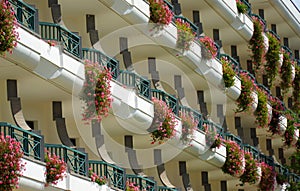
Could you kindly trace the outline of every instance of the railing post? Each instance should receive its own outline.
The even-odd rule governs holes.
[[[84,169],[85,167],[84,171],[85,169],[84,173],[85,171],[85,176],[89,177],[87,176],[89,176],[89,172],[88,168],[89,170],[88,161],[88,153],[85,153],[85,159],[84,163],[85,161]]]
[[[41,137],[39,149],[40,161],[44,162],[45,152],[45,145],[44,136],[42,135],[40,135]]]

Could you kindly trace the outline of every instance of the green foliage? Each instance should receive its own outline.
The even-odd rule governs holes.
[[[275,36],[269,33],[268,35],[269,43],[269,47],[267,52],[265,56],[266,60],[265,67],[265,71],[268,78],[268,86],[271,87],[274,80],[279,71],[279,67],[278,65],[280,58],[280,43]]]

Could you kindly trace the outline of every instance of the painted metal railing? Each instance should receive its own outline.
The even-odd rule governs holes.
[[[276,172],[283,175],[287,175],[289,172],[288,168],[285,167],[280,164],[276,163],[274,166]]]
[[[252,13],[251,12],[251,16],[254,17],[255,17],[263,23],[264,27],[264,31],[266,31],[266,26],[267,28],[266,24],[266,20],[264,19],[259,15]]]
[[[186,23],[187,23],[191,26],[190,27],[195,34],[199,34],[199,28],[192,22],[187,18],[183,16],[174,15],[174,19],[177,20],[175,19],[180,19]]]
[[[158,189],[158,191],[176,191],[179,189],[166,187],[162,186],[159,186]]]
[[[19,23],[29,29],[35,32],[38,32],[38,25],[37,27],[38,18],[36,9],[35,9],[24,2],[23,1],[15,0],[9,0],[14,10],[16,18],[18,22]]]
[[[89,162],[89,168],[91,168],[94,173],[101,177],[104,176],[106,177],[108,181],[110,186],[123,190],[125,189],[126,175],[126,173],[124,169],[115,165],[107,163],[103,161],[99,161],[91,160]]]
[[[221,136],[223,136],[223,130],[222,126],[219,125],[213,122],[208,120],[204,120],[203,122],[203,126],[207,126],[206,127],[209,132],[215,132]]]
[[[88,159],[87,154],[75,149],[68,147],[64,145],[56,144],[45,144],[45,148],[51,153],[54,153],[67,163],[68,168],[75,173],[87,176],[88,174]]]
[[[171,11],[172,9],[172,12],[174,12],[174,8],[170,1],[166,0],[164,0],[164,4],[165,2],[166,4]]]
[[[246,0],[241,0],[241,2],[247,6],[247,12],[250,16],[252,11],[251,5],[250,2],[249,4]]]
[[[198,121],[197,129],[198,128],[200,130],[204,131],[203,124],[203,117],[201,113],[193,109],[186,106],[179,105],[178,108],[179,108],[179,112],[181,112],[186,114],[190,114],[195,118],[193,119]]]
[[[151,92],[152,96],[156,98],[165,102],[166,102],[167,106],[171,109],[174,114],[178,116],[178,99],[175,97],[163,91],[155,89],[151,89]]]
[[[268,30],[268,32],[272,34],[276,39],[280,41],[280,36],[272,30]]]
[[[117,79],[117,76],[118,78],[120,72],[119,67],[119,62],[116,60],[95,49],[87,48],[82,48],[82,51],[83,59],[85,59],[89,60],[93,62],[96,62],[102,65],[103,66],[105,66],[110,69],[110,70],[112,74],[113,79]]]
[[[130,87],[135,88],[139,95],[140,95],[148,99],[150,99],[150,88],[151,84],[149,80],[135,73],[129,71],[123,70],[122,71],[121,69],[120,74],[117,80],[121,83],[130,88]]]
[[[156,191],[157,189],[157,185],[156,181],[153,180],[142,176],[136,175],[128,175],[127,173],[126,178],[126,179],[133,183],[137,186],[138,186],[140,190],[152,191]]]
[[[225,134],[224,132],[224,139],[229,140],[231,140],[235,142],[241,146],[242,146],[242,142],[241,138],[231,133],[226,132]]]
[[[66,51],[79,58],[82,58],[82,51],[81,38],[77,35],[68,30],[62,26],[57,24],[44,22],[39,22],[40,28],[40,32],[42,39],[47,40],[54,40],[62,43],[63,46]]]
[[[232,57],[230,55],[226,54],[220,54],[219,59],[223,58],[227,60],[228,62],[232,64],[235,71],[237,73],[239,72],[241,67],[240,68],[240,63]]]
[[[244,144],[243,147],[244,151],[246,152],[250,152],[252,154],[253,158],[259,160],[260,158],[260,152],[254,147],[248,144]]]
[[[274,160],[271,156],[268,156],[260,152],[259,154],[260,160],[261,162],[265,162],[267,164],[271,166],[274,166],[275,165]]]
[[[290,183],[293,182],[300,182],[300,176],[294,173],[289,173],[288,176],[288,180]]]
[[[0,122],[0,132],[4,134],[4,136],[8,135],[13,138],[20,143],[21,148],[24,153],[25,156],[28,156],[38,160],[40,160],[44,162],[44,137],[35,133],[28,131],[16,126],[9,123],[4,122]]]
[[[287,52],[285,53],[289,53],[290,57],[294,54],[293,53],[292,50],[288,47],[284,45],[280,46]]]

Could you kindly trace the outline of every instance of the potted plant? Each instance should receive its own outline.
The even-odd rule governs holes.
[[[269,124],[269,130],[272,134],[272,135],[276,134],[280,135],[283,133],[284,133],[286,127],[281,126],[284,125],[281,123],[283,119],[282,115],[286,112],[285,111],[283,104],[278,98],[270,97],[270,102],[272,106],[272,116],[271,120]]]
[[[244,173],[245,167],[245,163],[244,152],[237,143],[231,140],[224,141],[224,142],[226,146],[226,159],[225,163],[222,168],[222,171],[225,173],[235,177],[239,177]]]
[[[89,176],[91,179],[91,181],[96,183],[101,186],[107,184],[107,180],[105,176],[103,177],[99,177],[97,174],[93,172],[91,168],[89,168]]]
[[[268,116],[268,108],[267,106],[268,96],[267,96],[265,91],[259,88],[257,88],[258,100],[258,104],[257,108],[254,113],[254,114],[256,117],[256,122],[258,125],[258,127],[265,128],[269,127],[268,126],[268,118],[271,116]]]
[[[57,184],[59,180],[63,180],[63,178],[67,175],[65,174],[67,167],[67,166],[65,162],[59,158],[59,156],[50,153],[49,151],[45,150],[45,154],[46,172],[45,171],[46,178],[46,182],[45,186],[47,186],[51,183],[55,185]]]
[[[206,58],[210,58],[208,59],[214,58],[216,57],[218,52],[218,48],[216,47],[215,43],[210,37],[206,36],[202,37],[202,35],[199,39],[199,40],[205,47],[207,51],[208,49],[208,53],[206,54],[201,54],[206,56],[204,57]],[[205,51],[204,49],[203,51]]]
[[[213,126],[210,126],[210,124],[204,123],[203,126],[203,128],[205,132],[205,136],[206,146],[207,146],[211,149],[218,148],[220,148],[221,145],[223,140],[222,138],[217,131]],[[211,127],[213,128],[210,128]]]
[[[126,191],[141,191],[139,186],[136,186],[136,183],[132,182],[128,180],[126,182]]]
[[[286,130],[284,134],[284,144],[289,147],[293,145],[294,140],[295,130],[296,130],[295,123],[294,119],[288,118],[288,121]]]
[[[292,86],[292,63],[290,59],[290,55],[288,53],[284,53],[283,56],[283,62],[282,66],[280,70],[281,77],[281,81],[280,86],[283,91],[284,94],[287,93],[288,89]]]
[[[152,100],[154,104],[154,118],[150,128],[147,130],[151,132],[151,136],[152,140],[151,144],[153,144],[158,141],[159,144],[163,143],[164,141],[174,137],[175,133],[174,129],[177,124],[174,113],[173,114],[172,109],[168,108],[167,104],[163,101],[153,97]]]
[[[2,0],[0,4],[1,8],[0,9],[1,10],[0,15],[0,35],[1,33],[0,40],[0,55],[4,55],[6,51],[12,53],[13,48],[16,47],[19,36],[18,31],[17,33],[16,29],[18,25],[13,8],[10,4],[8,0]]]
[[[163,29],[164,27],[164,26],[168,25],[172,22],[173,14],[172,10],[170,10],[163,0],[149,0],[150,16],[150,22],[154,24],[154,27],[150,30],[154,30],[155,33],[157,33]]]
[[[182,54],[183,54],[190,49],[191,44],[195,37],[195,35],[191,28],[189,23],[187,22],[186,22],[180,18],[177,18],[175,24],[176,22],[177,30],[177,38],[176,47],[181,50]]]
[[[254,101],[254,99],[252,95],[252,93],[254,90],[254,82],[246,72],[242,72],[240,73],[241,85],[241,93],[238,99],[237,100],[237,110],[236,108],[235,112],[240,112],[249,111],[251,107],[251,105]]]
[[[180,140],[184,143],[182,144],[189,144],[191,141],[194,130],[197,128],[198,122],[193,116],[192,113],[180,112],[180,116],[182,124],[182,132]]]
[[[24,164],[22,164],[21,159],[23,156],[23,151],[22,153],[20,142],[18,142],[14,139],[12,138],[8,135],[4,136],[4,135],[1,131],[0,138],[0,186],[1,190],[10,191],[14,190],[14,189],[19,187],[18,185],[19,181],[19,177],[22,176],[22,172],[24,169]]]
[[[300,67],[297,65],[295,65],[295,71],[296,69],[295,78],[293,81],[293,104],[292,108],[293,112],[294,112],[299,115],[300,113]]]
[[[280,52],[280,42],[273,34],[269,33],[268,32],[269,46],[268,50],[265,56],[266,60],[265,67],[265,72],[268,79],[268,86],[271,87],[272,87],[274,79],[278,75],[279,71]]]
[[[240,180],[242,183],[243,186],[246,183],[252,184],[256,184],[260,181],[261,175],[261,170],[260,166],[256,160],[255,160],[250,152],[245,152],[244,157],[245,155],[245,170],[243,174],[240,178]]]
[[[236,2],[238,13],[245,14],[248,10],[248,8],[246,4],[245,4],[240,0],[236,0]]]
[[[276,180],[277,184],[282,185],[288,182],[288,178],[286,174],[282,174],[278,173],[276,175]]]
[[[263,52],[265,48],[264,45],[264,38],[262,33],[263,33],[264,24],[256,17],[252,17],[253,21],[254,29],[253,35],[249,42],[249,46],[252,52],[251,58],[252,58],[254,66],[254,69],[257,71],[262,68],[261,67],[264,59],[264,54]]]
[[[235,79],[235,75],[236,75],[233,69],[232,65],[227,59],[222,57],[221,60],[223,72],[223,79],[225,87],[225,88],[229,88],[234,85]]]
[[[87,121],[91,121],[92,119],[96,119],[101,122],[103,115],[105,118],[108,114],[109,109],[112,105],[111,89],[110,82],[112,78],[111,72],[108,68],[104,67],[97,63],[93,63],[86,60],[85,63],[85,80],[83,89],[81,99],[85,104],[83,115],[83,120]]]
[[[276,174],[273,168],[267,164],[263,162],[261,162],[261,166],[262,172],[261,180],[259,186],[260,189],[264,191],[273,191],[274,189],[275,182],[276,178]]]

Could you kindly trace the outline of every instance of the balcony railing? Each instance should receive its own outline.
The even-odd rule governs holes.
[[[267,31],[272,34],[276,39],[280,41],[280,36],[278,34],[271,30]]]
[[[211,121],[205,120],[202,122],[204,123],[202,124],[207,126],[207,130],[210,132],[215,132],[222,136],[223,136],[223,128],[219,125]]]
[[[93,62],[96,62],[102,65],[103,66],[105,66],[111,70],[112,75],[113,79],[117,79],[117,76],[118,78],[120,72],[119,69],[119,62],[116,60],[95,49],[86,48],[82,48],[83,58],[83,59],[87,59]]]
[[[223,58],[227,60],[228,62],[232,64],[234,69],[236,73],[238,73],[241,67],[240,68],[240,63],[232,57],[230,55],[224,54],[220,54],[219,59]]]
[[[178,19],[178,18],[187,23],[189,23],[190,26],[192,30],[195,34],[198,34],[200,32],[198,31],[199,29],[195,24],[185,17],[183,16],[179,16],[175,15],[174,18],[175,20]]]
[[[259,15],[252,13],[251,12],[251,16],[254,17],[255,17],[263,23],[264,27],[264,31],[266,31],[266,26],[267,28],[266,24],[266,20],[264,19]]]
[[[137,93],[148,99],[150,99],[150,85],[151,85],[150,81],[135,73],[124,70],[122,70],[121,69],[120,74],[117,80],[126,86],[136,88]]]
[[[176,98],[173,96],[163,91],[155,89],[151,89],[151,92],[152,96],[156,98],[165,102],[166,102],[167,106],[171,109],[174,114],[178,116],[178,102],[177,98]]]
[[[44,137],[40,135],[38,135],[32,132],[21,129],[21,128],[5,122],[0,122],[0,132],[4,134],[4,136],[8,135],[13,138],[17,141],[20,142],[21,148],[24,153],[25,156],[33,157],[35,159],[40,160],[44,162]]]
[[[136,175],[126,175],[127,180],[131,181],[133,183],[137,186],[139,186],[140,190],[152,191],[156,191],[157,189],[157,185],[156,181],[150,179],[142,176]]]
[[[95,173],[99,176],[105,176],[108,180],[110,185],[116,188],[123,190],[125,189],[126,175],[125,171],[124,169],[112,164],[107,163],[103,161],[96,161],[90,160],[89,162],[89,166],[92,170]]]
[[[200,130],[204,131],[203,124],[203,119],[202,114],[199,114],[201,113],[197,111],[186,106],[179,105],[179,111],[183,113],[190,114],[195,118],[193,119],[198,121],[197,129],[198,128]]]
[[[231,133],[227,133],[229,132],[225,133],[224,134],[224,138],[227,140],[231,140],[237,143],[241,146],[242,144],[242,142],[241,138],[238,137]]]
[[[289,47],[282,45],[284,46],[280,46],[287,52],[285,53],[289,53],[290,57],[294,54],[293,53],[292,51]]]
[[[247,6],[247,12],[250,16],[252,11],[251,5],[250,2],[249,4],[246,0],[241,0],[241,2]]]
[[[245,152],[250,152],[252,154],[253,158],[257,159],[258,161],[260,157],[260,152],[254,147],[250,145],[246,144],[245,145],[244,143],[243,148]]]
[[[174,188],[170,188],[162,186],[159,186],[158,189],[158,191],[176,191],[179,189]]]
[[[57,24],[42,22],[40,22],[40,32],[42,39],[47,40],[54,40],[62,43],[63,46],[66,51],[79,58],[82,58],[82,51],[81,38],[75,34],[71,32],[62,26]]]
[[[32,7],[25,3],[25,2],[17,0],[9,0],[9,1],[14,9],[15,15],[17,19],[18,23],[33,31],[38,33],[38,25],[37,27],[38,20],[37,11]]]
[[[45,148],[51,153],[54,153],[67,163],[69,169],[74,172],[78,174],[87,176],[88,174],[88,159],[87,154],[75,149],[68,147],[64,145],[54,144],[45,144]]]

